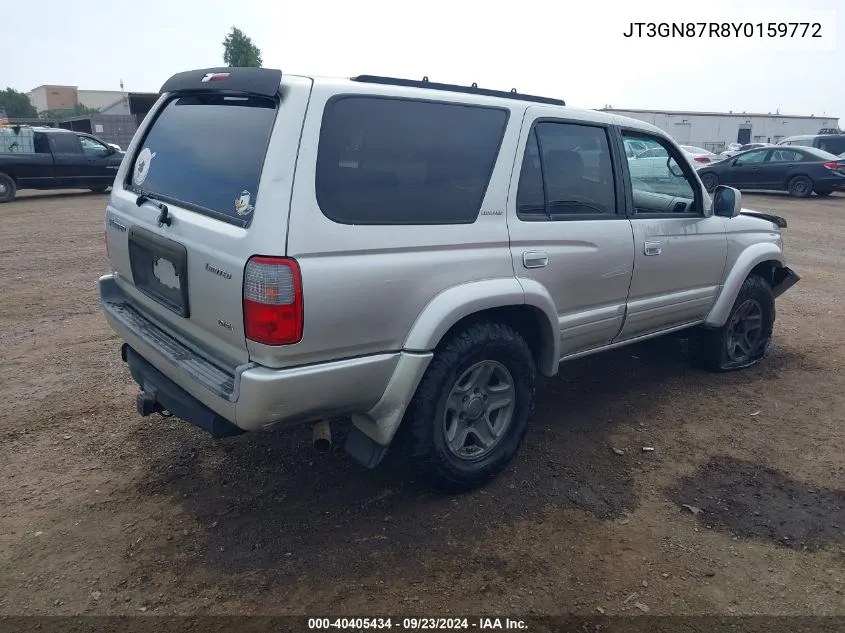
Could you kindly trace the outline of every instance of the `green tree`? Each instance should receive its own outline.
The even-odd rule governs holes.
[[[232,27],[230,32],[223,41],[224,51],[223,59],[225,64],[230,67],[262,67],[262,62],[261,51],[252,41],[248,36],[236,27]]]
[[[0,91],[0,109],[5,110],[6,114],[9,118],[29,118],[37,116],[37,112],[26,94],[7,87],[5,91]]]
[[[68,109],[50,110],[42,111],[38,116],[43,119],[52,120],[59,120],[76,116],[91,115],[99,113],[99,110],[95,108],[90,108],[82,104],[78,104],[73,108]]]

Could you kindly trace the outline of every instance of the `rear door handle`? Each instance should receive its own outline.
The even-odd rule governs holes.
[[[525,268],[539,268],[547,266],[548,262],[548,257],[547,253],[540,251],[527,251],[523,253],[523,263]]]
[[[660,255],[662,252],[661,242],[648,241],[644,243],[644,254],[647,256],[653,256]]]

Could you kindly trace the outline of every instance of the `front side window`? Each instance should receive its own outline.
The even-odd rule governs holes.
[[[274,100],[262,97],[209,95],[176,96],[164,105],[155,118],[128,170],[127,187],[136,193],[145,192],[190,209],[242,226],[249,225],[258,195],[258,187],[267,147],[275,120],[276,104]]]
[[[616,214],[615,182],[606,128],[587,125],[544,121],[536,125],[531,133],[524,153],[517,198],[518,216],[522,219],[567,219],[591,216],[611,216]]]
[[[80,135],[79,137],[83,153],[92,156],[106,156],[108,153],[108,148],[102,143],[90,137]]]
[[[633,194],[635,212],[639,214],[664,213],[696,213],[695,198],[696,182],[690,168],[675,149],[664,139],[645,134],[623,132],[623,141],[639,140],[647,144],[649,149],[627,159]]]
[[[758,151],[750,152],[746,154],[742,154],[736,157],[735,162],[736,165],[741,165],[759,163],[763,162],[768,154],[768,150]]]
[[[329,102],[324,113],[319,143],[315,186],[319,207],[329,219],[342,224],[457,224],[474,222],[479,214],[507,123],[508,113],[503,109],[403,99],[362,96],[345,96]]]

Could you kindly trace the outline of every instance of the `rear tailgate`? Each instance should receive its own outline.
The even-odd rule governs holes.
[[[106,233],[110,263],[118,284],[136,310],[195,349],[232,367],[248,361],[243,314],[243,279],[245,265],[252,255],[285,255],[291,184],[312,80],[299,77],[284,77],[273,69],[229,68],[192,71],[174,76],[162,87],[162,97],[140,127],[118,172],[106,214]]]

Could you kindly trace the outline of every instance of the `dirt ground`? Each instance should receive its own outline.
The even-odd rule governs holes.
[[[218,442],[178,419],[138,418],[133,402],[136,391],[97,303],[96,278],[107,270],[101,225],[106,197],[88,193],[32,194],[0,207],[0,457],[0,614],[223,614],[396,615],[665,614],[845,614],[845,300],[845,195],[797,201],[778,195],[745,195],[745,206],[786,216],[785,251],[803,280],[779,300],[774,348],[762,366],[740,373],[713,376],[687,364],[683,340],[660,340],[569,363],[542,387],[532,430],[510,469],[485,489],[457,497],[442,496],[407,478],[393,459],[373,472],[358,468],[337,446],[329,455],[312,452],[308,428],[246,435]]]

